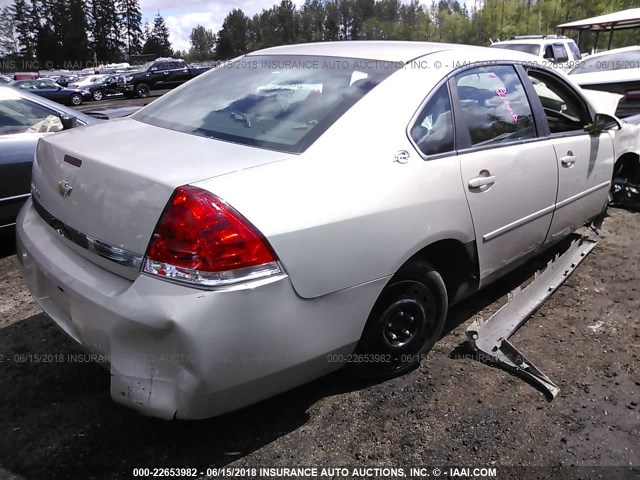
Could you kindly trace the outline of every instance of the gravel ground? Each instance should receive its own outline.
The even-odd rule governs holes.
[[[0,304],[0,437],[0,478],[91,478],[100,479],[131,478],[131,467],[228,465],[233,466],[392,466],[427,465],[493,467],[518,466],[548,466],[568,478],[566,466],[640,466],[640,328],[638,320],[640,280],[640,214],[611,209],[598,246],[553,297],[513,336],[513,343],[562,388],[559,396],[550,404],[536,388],[506,372],[474,360],[466,343],[465,329],[474,315],[489,316],[504,302],[504,295],[543,265],[543,259],[531,263],[455,308],[450,314],[447,332],[418,370],[400,378],[378,384],[357,384],[340,371],[244,410],[210,420],[194,422],[168,422],[145,418],[110,401],[108,372],[89,362],[37,362],[37,354],[77,354],[81,352],[36,306],[22,283],[10,240],[0,246]],[[498,478],[530,478],[537,471],[511,472]],[[631,478],[632,473],[624,470],[617,478]]]

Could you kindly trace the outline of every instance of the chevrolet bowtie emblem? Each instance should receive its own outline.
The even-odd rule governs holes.
[[[72,192],[73,188],[68,181],[60,181],[58,187],[59,193],[64,197],[68,197]]]

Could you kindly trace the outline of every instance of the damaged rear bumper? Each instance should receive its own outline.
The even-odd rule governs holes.
[[[222,291],[203,291],[140,275],[133,281],[117,276],[74,252],[67,239],[61,238],[37,214],[29,200],[19,215],[17,226],[18,257],[29,289],[47,314],[68,334],[91,353],[107,359],[111,373],[111,395],[115,401],[149,415],[165,418],[204,418],[232,411],[306,382],[338,368],[341,364],[332,360],[352,351],[359,338],[370,307],[385,283],[383,279],[312,300],[301,299],[295,293],[288,278],[281,277],[274,281],[249,284]]]

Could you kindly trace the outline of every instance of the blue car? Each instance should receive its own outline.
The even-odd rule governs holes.
[[[87,90],[78,89],[63,87],[59,85],[52,80],[48,79],[38,79],[36,80],[20,80],[11,84],[12,87],[29,92],[66,105],[74,106],[78,106],[82,104],[84,100],[89,100],[92,98],[91,93]]]
[[[0,85],[0,239],[12,234],[16,217],[22,205],[29,196],[30,190],[32,162],[38,139],[72,128],[100,123],[106,120],[128,116],[141,107],[102,108],[81,112],[64,106],[44,98],[30,94],[26,90]]]

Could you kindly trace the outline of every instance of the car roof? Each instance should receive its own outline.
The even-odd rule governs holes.
[[[96,119],[84,114],[83,113],[37,95],[24,91],[20,90],[8,85],[0,85],[0,100],[24,98],[35,103],[53,110],[57,112],[75,116],[78,119],[87,124],[96,123]]]
[[[640,50],[640,45],[633,45],[635,46],[631,46],[614,49],[608,50],[603,51],[592,54],[585,58],[592,58],[601,57],[607,55],[622,53],[635,50]]]
[[[477,46],[431,42],[387,41],[339,41],[337,42],[312,43],[274,47],[265,49],[250,53],[247,57],[262,55],[299,55],[362,59],[386,62],[401,62],[408,63],[426,55],[435,54],[441,56],[451,52],[453,57],[472,63],[483,61],[504,61],[523,62],[537,60],[536,56],[515,50]],[[450,68],[445,62],[444,68]]]
[[[389,41],[362,40],[364,41],[341,41],[310,43],[272,47],[250,53],[248,56],[261,55],[303,55],[366,59],[384,61],[400,61],[407,62],[431,53],[446,50],[456,49],[465,47],[474,48],[465,45],[430,42]]]
[[[491,45],[523,44],[532,44],[536,45],[556,43],[575,43],[573,39],[567,38],[560,39],[554,38],[540,38],[536,39],[516,39],[500,41],[495,42]]]

